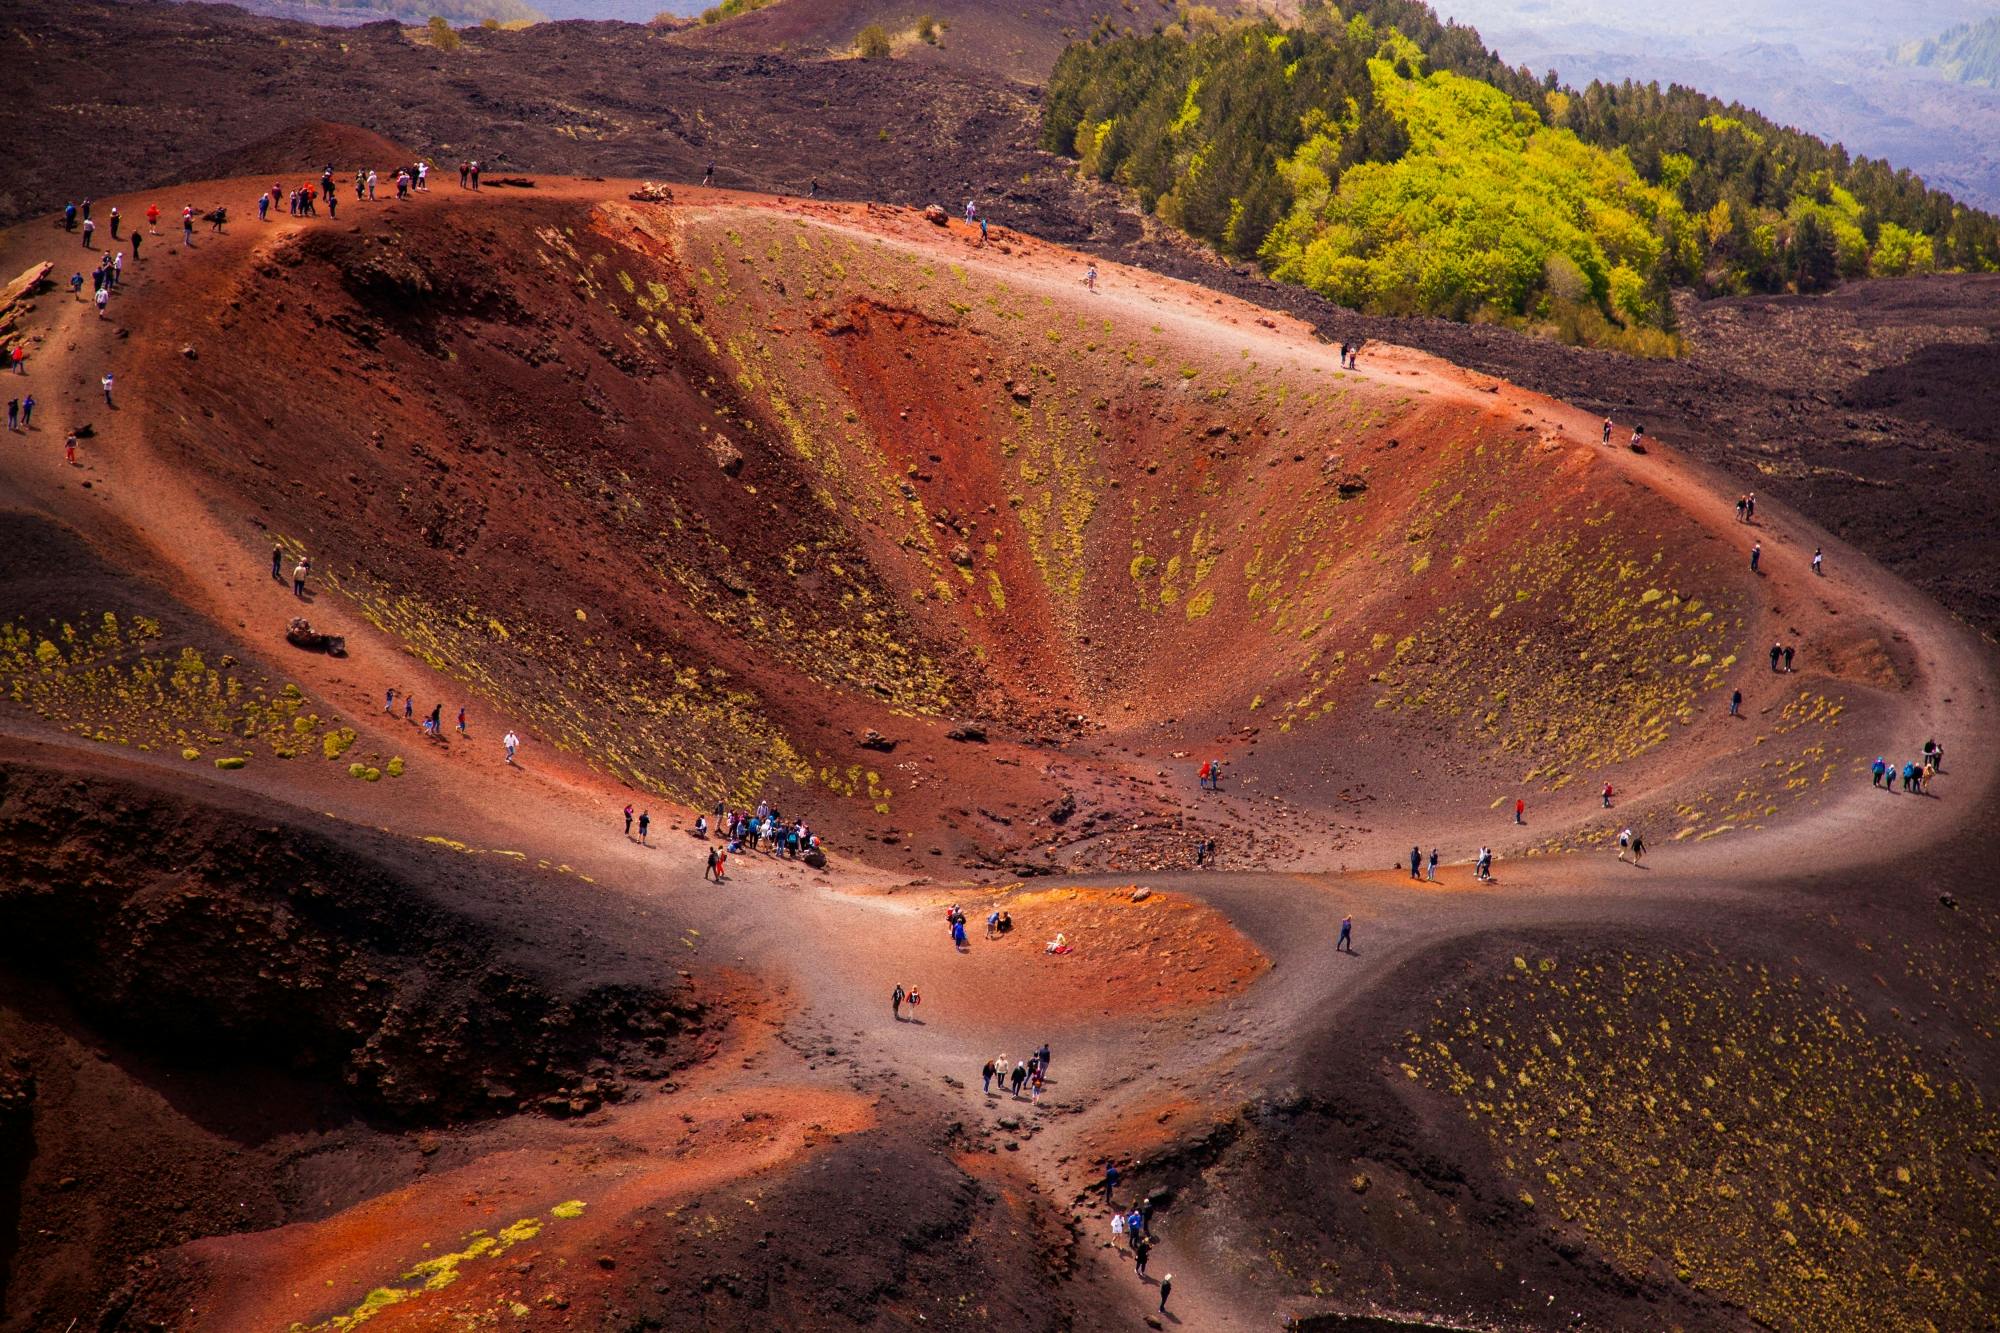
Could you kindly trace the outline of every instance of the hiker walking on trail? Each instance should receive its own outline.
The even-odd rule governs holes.
[[[1775,674],[1779,669],[1779,664],[1783,649],[1781,644],[1774,642],[1769,652],[1770,668]]]
[[[1135,1265],[1135,1269],[1138,1275],[1142,1277],[1146,1276],[1146,1268],[1151,1247],[1151,1241],[1142,1235],[1132,1237]]]
[[[1736,521],[1740,523],[1745,522],[1747,496],[1739,495],[1738,499],[1735,504]]]
[[[1336,947],[1336,951],[1353,952],[1351,944],[1352,926],[1352,919],[1350,914],[1342,918]]]
[[[1605,783],[1601,793],[1602,807],[1606,809],[1611,808],[1613,799],[1613,787],[1611,783]]]
[[[141,245],[143,240],[142,234],[136,231],[129,236],[132,257],[135,265],[139,262]]]
[[[1750,554],[1750,568],[1753,573],[1760,572],[1761,548],[1761,542],[1753,542]]]
[[[404,699],[404,719],[406,723],[414,720],[413,703],[413,697],[405,692]]]
[[[650,824],[650,811],[642,811],[638,818],[639,839],[642,846],[649,846],[648,840]]]
[[[101,386],[107,407],[115,407],[113,395],[114,377],[112,373],[108,371],[102,377]]]
[[[111,238],[115,241],[120,239],[120,227],[121,219],[119,209],[114,205],[111,210],[108,218]]]
[[[1633,834],[1629,826],[1620,831],[1618,838],[1619,849],[1617,858],[1620,862],[1624,861],[1629,850]]]
[[[896,1021],[902,1021],[900,1010],[906,998],[906,990],[900,982],[893,987],[891,998],[892,1004],[892,1015]]]
[[[1811,560],[1811,569],[1814,575],[1823,577],[1823,553],[1821,548],[1816,547]]]
[[[31,392],[24,397],[22,402],[21,427],[24,432],[31,429],[32,416],[36,401]]]
[[[1088,290],[1095,292],[1097,288],[1097,270],[1094,263],[1087,266],[1087,270],[1083,282]]]
[[[1638,866],[1642,862],[1645,851],[1645,842],[1642,834],[1634,833],[1631,846],[1634,866]]]
[[[1428,857],[1428,880],[1435,883],[1437,879],[1437,869],[1439,861],[1439,850],[1434,846]]]
[[[1015,1099],[1019,1099],[1022,1087],[1026,1080],[1027,1074],[1025,1063],[1017,1061],[1010,1075],[1011,1092]]]
[[[1729,717],[1741,717],[1742,693],[1740,688],[1733,690],[1729,707]]]
[[[982,1067],[982,1093],[990,1095],[992,1080],[996,1071],[994,1061],[989,1058]]]
[[[81,239],[82,246],[87,249],[94,249],[94,240],[95,222],[86,217],[82,224]]]
[[[1159,1303],[1158,1310],[1165,1314],[1173,1285],[1173,1275],[1169,1273],[1164,1275],[1159,1288]]]
[[[466,709],[462,706],[457,713],[457,731],[463,737],[467,735],[467,718]]]
[[[274,581],[282,581],[282,562],[283,552],[281,547],[274,545],[271,558],[271,576]],[[393,697],[393,690],[391,690],[391,697]]]
[[[1746,522],[1754,523],[1754,518],[1756,503],[1754,492],[1750,492],[1746,497]]]
[[[624,830],[625,836],[630,837],[634,818],[634,806],[629,803],[623,808]]]
[[[293,591],[296,598],[304,599],[308,572],[308,567],[302,558],[299,563],[295,565],[292,575]]]
[[[505,761],[510,765],[514,764],[520,743],[519,739],[516,733],[510,729],[503,737],[503,745],[505,752]]]
[[[1420,848],[1413,845],[1409,855],[1410,877],[1414,880],[1422,880],[1421,872],[1422,858]]]
[[[1107,1206],[1112,1204],[1113,1198],[1120,1176],[1118,1168],[1115,1162],[1107,1162],[1102,1185]]]
[[[1602,424],[1601,443],[1606,446],[1610,446],[1613,430],[1613,420],[1607,415]]]
[[[103,285],[101,281],[95,292],[95,301],[98,319],[107,318],[109,291],[107,286]]]
[[[706,164],[703,176],[700,184],[705,187],[711,185],[715,174],[715,163],[711,160]]]
[[[1518,825],[1525,825],[1525,798],[1517,798],[1514,808],[1514,822]]]
[[[988,226],[987,219],[982,215],[978,220],[978,224],[980,232],[980,244],[982,247],[987,244],[988,236]]]
[[[159,235],[158,223],[160,212],[157,204],[149,204],[145,214],[150,232],[154,235]]]
[[[1793,669],[1794,654],[1795,650],[1793,646],[1787,645],[1783,651],[1783,668],[1786,673],[1790,673]]]

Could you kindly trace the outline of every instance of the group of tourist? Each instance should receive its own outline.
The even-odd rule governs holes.
[[[768,856],[779,859],[812,858],[821,851],[820,840],[803,818],[788,820],[770,801],[759,802],[754,813],[727,810],[721,801],[714,808],[715,822],[713,831],[725,844],[728,853],[764,849]],[[712,832],[706,815],[697,815],[693,830],[696,837],[706,840]]]
[[[1899,766],[1879,755],[1871,766],[1871,785],[1893,792],[1898,789],[1899,781],[1901,791],[1916,794],[1925,794],[1931,782],[1942,767],[1942,747],[1934,739],[1925,741],[1921,758],[1904,762]]]
[[[1025,1095],[1032,1105],[1038,1103],[1046,1087],[1050,1055],[1049,1045],[1045,1042],[1025,1060],[1015,1061],[1010,1071],[1007,1054],[1003,1053],[986,1062],[982,1068],[982,1093],[992,1097],[1006,1092],[1018,1101]]]

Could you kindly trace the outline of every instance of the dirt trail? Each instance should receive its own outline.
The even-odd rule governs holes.
[[[1048,911],[1003,950],[974,937],[969,956],[955,954],[934,914],[948,887],[925,885],[921,900],[875,894],[880,877],[856,860],[823,875],[745,855],[723,891],[701,882],[700,846],[680,832],[689,814],[654,802],[658,850],[619,837],[610,816],[630,795],[603,775],[531,741],[518,766],[503,762],[497,740],[508,720],[479,718],[474,742],[417,750],[400,789],[310,778],[272,798],[414,837],[439,836],[571,866],[591,880],[564,893],[676,897],[718,951],[751,971],[784,975],[796,988],[799,1028],[856,1035],[855,1076],[912,1080],[984,1124],[1012,1114],[1045,1128],[1022,1146],[1023,1160],[1061,1198],[1094,1179],[1092,1153],[1127,1151],[1106,1129],[1163,1094],[1217,1107],[1256,1079],[1301,1027],[1350,1005],[1395,960],[1492,927],[1682,923],[1746,903],[1805,869],[1868,864],[1937,844],[1990,808],[1998,757],[1970,741],[1994,730],[1991,656],[1925,599],[1797,516],[1760,503],[1757,526],[1740,532],[1715,481],[1657,442],[1642,456],[1615,448],[1615,468],[1741,543],[1764,540],[1769,635],[1778,625],[1825,637],[1853,623],[1892,625],[1907,645],[1908,674],[1865,747],[1906,752],[1932,733],[1955,742],[1944,798],[1897,804],[1893,822],[1859,786],[1768,831],[1659,850],[1641,895],[1605,889],[1624,870],[1593,854],[1502,861],[1498,884],[1478,887],[1457,867],[1436,887],[1373,871],[1294,878],[1270,875],[1142,877],[1217,911],[1275,964],[1270,974],[1185,1012],[1092,1014],[1084,1004],[1037,1014],[1032,992]],[[328,1288],[350,1304],[468,1226],[510,1222],[582,1198],[575,1254],[623,1213],[677,1193],[765,1169],[807,1150],[815,1123],[829,1133],[868,1124],[871,1109],[832,1061],[818,1075],[714,1069],[710,1084],[558,1131],[530,1146],[497,1145],[454,1170],[321,1222],[190,1246],[209,1267],[207,1326],[271,1326],[328,1315]],[[267,536],[157,459],[129,425],[140,413],[90,403],[97,375],[114,368],[124,402],[168,391],[180,348],[171,335],[175,302],[203,300],[219,271],[252,265],[312,220],[245,221],[184,251],[163,236],[121,289],[107,322],[61,294],[43,298],[51,319],[29,382],[46,393],[35,438],[0,462],[10,503],[53,515],[95,539],[261,655],[277,661],[276,632],[297,603],[264,573]],[[1100,265],[1100,291],[1080,294],[1081,256],[1004,232],[1010,255],[976,248],[960,225],[932,235],[903,219],[872,229],[863,211],[683,190],[685,208],[800,210],[861,235],[931,248],[1061,302],[1095,301],[1199,334],[1221,322],[1271,360],[1331,366],[1335,354],[1282,316],[1151,275]],[[349,637],[348,660],[284,655],[283,673],[343,709],[382,750],[409,749],[411,732],[378,705],[390,685],[449,700],[463,689],[427,671],[333,596],[317,596],[308,610],[317,627]],[[1573,409],[1400,348],[1372,344],[1362,355],[1361,376],[1524,416],[1597,450],[1597,421]],[[1195,1218],[1168,1217],[1150,1271],[1178,1275],[1170,1328],[1269,1328],[1271,1315],[1210,1258]],[[1036,1112],[966,1087],[996,1047],[1023,1054],[1041,1039],[1057,1047],[1052,1097]],[[666,1168],[648,1156],[681,1135],[683,1105],[719,1123],[752,1105],[783,1122],[750,1142]],[[1426,841],[1506,841],[1499,813],[1429,811]],[[898,979],[934,985],[923,1027],[891,1024],[885,995]],[[78,471],[50,461],[64,425],[88,419],[97,428]],[[180,197],[250,197],[256,183],[122,199],[131,218],[155,200],[171,216]],[[507,198],[443,192],[396,208],[507,208]],[[538,196],[619,197],[623,185],[542,180]],[[1331,922],[1354,913],[1359,954],[1333,952]],[[1118,1290],[1149,1311],[1157,1298],[1116,1261]],[[382,1327],[421,1326],[437,1305],[384,1312]],[[1083,1210],[1086,1253],[1107,1233],[1096,1210]],[[490,1294],[473,1282],[452,1298],[467,1309]],[[1824,580],[1806,569],[1814,545],[1830,555]],[[1003,991],[1018,999],[996,1014],[978,1008]],[[1129,876],[1080,881],[1122,888]],[[34,247],[17,232],[5,253]]]

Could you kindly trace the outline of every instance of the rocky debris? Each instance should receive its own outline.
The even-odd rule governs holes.
[[[973,563],[973,553],[969,545],[962,542],[954,545],[949,554],[949,558],[954,565],[963,568],[970,568]]]
[[[898,742],[885,736],[874,728],[868,728],[858,742],[860,748],[883,753],[893,752]]]
[[[31,266],[0,289],[0,336],[9,333],[17,326],[20,317],[32,308],[29,298],[41,289],[53,267],[52,261],[45,261]]]
[[[306,651],[319,652],[338,657],[346,655],[345,641],[343,636],[315,632],[305,617],[292,617],[288,623],[285,635],[286,641],[293,646]]]
[[[961,724],[952,728],[946,732],[947,739],[958,742],[984,744],[987,740],[987,732],[983,727],[975,724]]]
[[[1140,903],[1148,900],[1152,895],[1152,890],[1148,887],[1138,887],[1133,890],[1131,897],[1132,903]]]
[[[947,227],[949,219],[945,209],[934,203],[926,206],[923,210],[923,218],[937,227]]]
[[[9,307],[35,292],[48,277],[53,268],[53,261],[43,261],[28,268],[0,288],[0,310]]]
[[[199,359],[197,349],[194,344],[190,343],[182,346],[180,350],[180,354],[184,359],[193,360]]]
[[[741,473],[745,461],[742,451],[726,437],[718,433],[712,433],[704,436],[704,445],[718,467],[727,475],[735,477]]]

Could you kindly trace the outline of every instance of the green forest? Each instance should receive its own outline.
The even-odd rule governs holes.
[[[1309,6],[1295,25],[1222,17],[1198,7],[1151,35],[1100,33],[1064,51],[1043,107],[1042,146],[1078,157],[1081,171],[1132,189],[1147,210],[1234,258],[1258,258],[1272,274],[1371,313],[1435,315],[1539,327],[1566,339],[1661,355],[1675,350],[1669,291],[1684,286],[1706,294],[1823,290],[1846,277],[2000,267],[2000,221],[1926,187],[1920,179],[1686,88],[1627,83],[1574,90],[1499,62],[1472,29],[1443,23],[1415,0],[1373,0],[1346,8]]]

